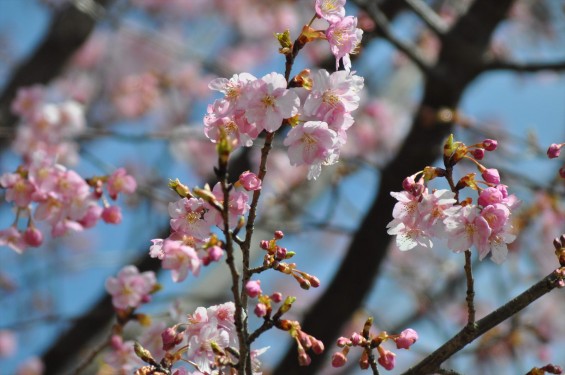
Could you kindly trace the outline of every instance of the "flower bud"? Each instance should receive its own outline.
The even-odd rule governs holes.
[[[364,339],[359,333],[355,332],[351,335],[351,341],[352,345],[357,346],[364,341]]]
[[[320,281],[316,276],[308,275],[308,279],[312,287],[316,288],[320,286]]]
[[[29,226],[23,234],[23,238],[25,242],[28,246],[35,247],[37,247],[41,245],[43,241],[43,237],[42,232],[35,227],[33,226]]]
[[[485,150],[488,151],[493,151],[497,148],[498,144],[496,140],[490,139],[485,139],[482,144]]]
[[[485,149],[479,148],[477,148],[472,151],[472,156],[477,160],[482,160],[484,157],[485,153]]]
[[[319,354],[323,353],[323,352],[325,348],[323,342],[312,337],[311,336],[312,342],[312,350],[314,353],[319,355]]]
[[[332,367],[338,368],[343,366],[345,365],[347,361],[347,357],[341,352],[337,352],[333,354],[332,357],[331,363]]]
[[[309,366],[311,363],[311,359],[309,355],[307,353],[303,352],[298,355],[298,361],[300,366]]]
[[[395,339],[394,340],[398,349],[409,349],[411,345],[412,345],[417,341],[418,337],[418,335],[416,331],[412,329],[409,328],[403,331],[402,331],[400,335]]]
[[[104,222],[111,224],[119,224],[122,220],[122,215],[121,210],[119,206],[108,206],[110,207],[105,207],[102,212],[101,217]]]
[[[239,178],[239,182],[243,187],[245,190],[250,191],[260,190],[262,182],[261,181],[258,177],[258,176],[253,173],[249,171],[246,171],[241,174]]]
[[[209,248],[208,249],[208,255],[211,261],[219,261],[223,254],[223,251],[221,247],[217,246],[213,246]]]
[[[394,368],[395,364],[395,359],[396,355],[390,351],[387,350],[379,346],[379,354],[378,363],[382,366],[387,370],[391,370]]]
[[[252,280],[248,281],[245,287],[246,294],[250,297],[252,298],[256,298],[258,296],[262,293],[262,291],[260,287],[260,280]]]
[[[266,305],[262,303],[258,303],[255,308],[254,311],[255,315],[258,317],[264,317],[267,313],[267,309]]]
[[[559,174],[561,178],[565,179],[565,167],[563,167],[559,169]]]
[[[276,303],[280,303],[282,300],[282,294],[279,292],[274,292],[270,297],[272,301]]]
[[[282,247],[278,247],[277,245],[276,256],[275,254],[276,259],[281,260],[285,260],[287,255],[287,249]]]
[[[563,145],[564,144],[556,144],[554,143],[550,145],[547,151],[547,154],[548,158],[552,159],[553,158],[557,158],[560,154],[560,150]]]
[[[282,239],[284,237],[284,233],[281,231],[279,230],[274,232],[274,238],[278,240]]]
[[[337,346],[339,347],[343,347],[347,345],[352,343],[350,339],[342,336],[343,337],[338,338],[337,341]]]
[[[500,178],[498,170],[493,168],[489,168],[487,169],[485,168],[482,172],[482,176],[484,180],[488,183],[495,184],[500,184]]]

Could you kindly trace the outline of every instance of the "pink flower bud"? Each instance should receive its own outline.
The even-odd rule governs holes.
[[[311,363],[311,359],[309,355],[307,353],[303,352],[304,353],[300,353],[298,357],[298,361],[300,366],[309,366]]]
[[[413,186],[415,183],[413,176],[408,176],[410,177],[407,177],[403,180],[402,185],[403,189],[409,192],[411,191]]]
[[[119,224],[122,220],[122,215],[121,210],[119,206],[108,206],[110,207],[105,207],[103,211],[102,212],[101,217],[104,222],[111,224]]]
[[[403,331],[402,331],[399,337],[395,339],[395,343],[396,343],[398,349],[409,349],[411,345],[413,345],[418,339],[418,335],[416,331],[412,329],[409,328]]]
[[[320,280],[315,276],[309,275],[309,280],[312,287],[316,288],[320,286]]]
[[[168,351],[172,349],[181,342],[182,342],[184,332],[181,332],[177,333],[175,329],[171,327],[166,329],[161,333],[161,336],[163,344],[162,349],[166,351]]]
[[[479,205],[485,207],[492,204],[501,203],[503,199],[503,193],[498,189],[493,187],[489,187],[481,191],[478,200]]]
[[[208,255],[211,261],[219,261],[223,254],[223,250],[218,246],[212,246],[212,247],[208,249]]]
[[[355,346],[359,345],[363,340],[363,338],[359,333],[355,332],[351,335],[351,343]]]
[[[484,169],[482,172],[482,176],[485,181],[492,184],[499,184],[500,182],[500,178],[498,170],[493,168],[487,168],[489,169]]]
[[[351,344],[351,340],[345,337],[341,337],[337,339],[337,346],[339,347],[343,347],[349,344]]]
[[[477,160],[481,160],[483,159],[485,154],[485,150],[481,148],[476,148],[478,149],[474,149],[472,152],[473,157]]]
[[[26,244],[32,247],[37,247],[41,245],[43,241],[43,236],[41,231],[34,227],[28,227],[24,233],[23,238]]]
[[[332,362],[331,360],[332,367],[338,368],[343,366],[345,365],[347,361],[347,357],[341,352],[337,352],[332,355]]]
[[[249,171],[246,171],[241,174],[239,178],[239,181],[245,190],[250,191],[260,190],[261,188],[261,180],[253,173]]]
[[[279,230],[280,231],[275,231],[274,234],[275,239],[279,240],[283,238],[284,237],[284,233],[283,232]]]
[[[325,348],[323,342],[319,340],[312,338],[312,350],[314,353],[319,355],[320,354],[324,351]]]
[[[286,248],[278,247],[277,246],[276,257],[278,260],[282,260],[286,259],[287,251],[287,249]]]
[[[276,303],[280,303],[282,300],[282,294],[279,292],[274,292],[270,297],[272,301]]]
[[[262,291],[260,287],[260,280],[252,280],[248,281],[245,287],[246,292],[248,296],[252,298],[256,298],[258,296],[262,293]]]
[[[265,316],[267,312],[267,309],[266,305],[262,303],[258,303],[255,308],[254,311],[255,315],[259,317],[261,317]]]
[[[560,154],[560,150],[563,145],[564,144],[556,144],[554,143],[550,145],[547,151],[547,154],[548,158],[552,159],[553,158],[557,158]]]
[[[485,139],[482,144],[485,150],[489,151],[493,151],[497,148],[498,144],[496,140],[490,139]]]
[[[396,355],[393,353],[385,349],[382,349],[382,347],[379,347],[379,353],[380,355],[377,362],[387,370],[391,370],[394,368],[395,364],[395,359]]]
[[[269,248],[269,241],[265,240],[262,240],[260,243],[260,247],[265,250],[268,250]]]

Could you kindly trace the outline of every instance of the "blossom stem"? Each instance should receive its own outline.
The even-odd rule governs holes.
[[[476,312],[474,304],[474,298],[475,294],[474,287],[474,281],[472,271],[471,256],[471,252],[468,248],[465,252],[465,264],[464,268],[466,276],[467,287],[466,298],[468,313],[468,326],[473,326],[475,323],[475,314]]]
[[[248,332],[247,331],[247,319],[244,313],[247,304],[240,298],[239,281],[240,275],[235,264],[233,240],[231,235],[229,223],[229,196],[228,177],[226,173],[222,174],[221,185],[224,198],[224,202],[222,212],[222,217],[224,225],[224,234],[226,242],[226,262],[230,270],[232,281],[232,286],[231,288],[234,299],[235,307],[235,322],[239,343],[240,359],[237,366],[238,374],[246,374],[246,367],[247,363],[246,359],[249,355],[248,345],[246,344]],[[222,165],[222,161],[220,157],[220,169],[227,170],[227,165]]]
[[[371,368],[373,375],[379,375],[379,373],[376,360],[371,348],[369,346],[365,348],[368,358],[368,362]]]

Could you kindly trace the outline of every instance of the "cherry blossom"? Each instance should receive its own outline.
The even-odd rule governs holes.
[[[357,27],[357,18],[352,16],[347,16],[340,20],[330,24],[326,31],[326,38],[330,44],[331,52],[336,58],[336,71],[339,67],[339,60],[342,59],[343,65],[347,71],[351,70],[351,65],[350,54],[355,53],[361,42],[363,31]]]
[[[210,224],[204,215],[206,211],[206,204],[202,199],[192,198],[183,198],[173,203],[169,203],[168,210],[171,217],[170,224],[172,229],[188,236],[193,236],[200,239],[203,239],[209,236],[210,228]]]
[[[137,183],[134,177],[128,174],[124,168],[118,168],[109,176],[106,187],[111,198],[116,199],[118,194],[121,193],[131,194],[134,193],[137,187]]]
[[[201,262],[194,248],[183,244],[181,241],[165,240],[162,247],[162,267],[172,271],[172,280],[175,282],[182,282],[187,277],[189,272],[193,273],[196,276],[198,276],[201,268]]]
[[[118,273],[117,277],[109,277],[106,281],[106,289],[112,296],[112,302],[115,308],[120,310],[124,310],[128,308],[136,308],[141,304],[150,301],[150,294],[154,289],[156,285],[156,280],[155,273],[151,271],[140,273],[135,266],[130,265],[125,267]]]
[[[303,124],[300,124],[292,128],[284,141],[284,145],[289,147],[288,153],[291,165],[301,165],[305,164],[310,166],[310,171],[308,177],[316,179],[320,173],[322,164],[333,164],[336,160],[338,150],[336,149],[337,141],[337,133],[329,128],[327,123],[319,121],[309,121]]]
[[[287,83],[283,75],[276,73],[271,73],[266,75],[259,80],[253,81],[249,86],[249,90],[247,91],[248,101],[246,112],[247,119],[251,122],[256,124],[258,128],[263,129],[269,132],[273,132],[280,128],[283,119],[289,118],[297,114],[300,101],[297,95],[294,91],[287,89]]]
[[[315,9],[317,16],[326,20],[331,23],[336,22],[342,19],[345,15],[345,10],[344,6],[347,0],[316,0],[315,5]]]

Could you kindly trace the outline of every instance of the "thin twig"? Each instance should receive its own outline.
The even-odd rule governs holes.
[[[475,320],[475,312],[476,314],[474,303],[475,292],[474,289],[474,281],[472,271],[471,256],[471,252],[468,248],[465,252],[465,264],[464,268],[466,276],[467,287],[466,298],[468,313],[468,326],[474,326]]]

